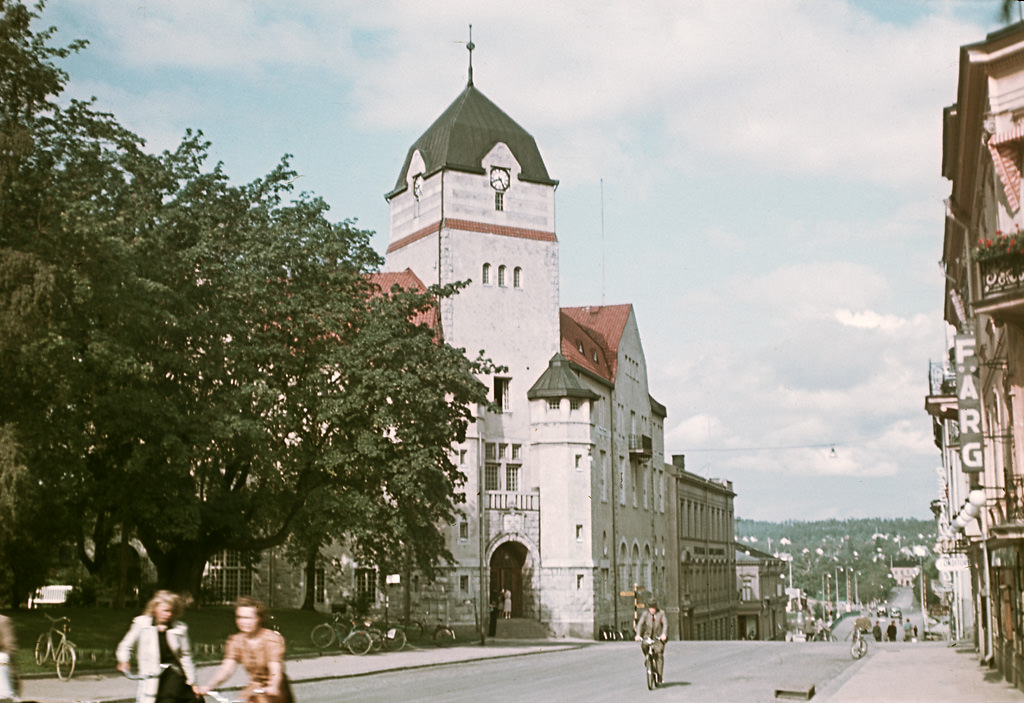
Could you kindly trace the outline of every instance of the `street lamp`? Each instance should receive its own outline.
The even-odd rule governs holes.
[[[836,581],[835,579],[836,587],[836,613],[838,617],[840,610],[840,583],[838,575],[838,571],[845,571],[844,567],[837,566],[835,567]]]
[[[921,597],[922,619],[922,639],[926,639],[928,626],[927,621],[927,608],[925,587],[923,563],[924,556],[927,556],[927,547],[916,545],[912,547],[913,553],[918,557],[919,562]]]

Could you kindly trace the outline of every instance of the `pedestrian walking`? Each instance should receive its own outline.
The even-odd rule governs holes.
[[[134,618],[128,632],[116,647],[117,669],[123,673],[129,673],[133,652],[137,663],[138,674],[143,677],[137,685],[136,703],[192,703],[195,699],[195,670],[187,626],[180,620],[184,607],[181,598],[171,591],[161,590],[155,593],[146,606],[143,614]]]

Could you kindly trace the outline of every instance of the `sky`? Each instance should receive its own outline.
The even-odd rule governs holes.
[[[396,181],[408,148],[466,86],[470,29],[472,24],[474,85],[535,137],[551,177],[559,181],[555,202],[563,306],[632,303],[642,336],[651,395],[666,407],[665,460],[682,453],[692,474],[733,481],[736,516],[771,521],[866,517],[929,517],[941,461],[924,407],[930,361],[944,359],[951,334],[942,320],[943,278],[939,265],[948,182],[941,177],[941,111],[956,100],[959,48],[999,28],[1000,0],[755,0],[751,2],[523,0],[513,3],[320,0],[49,0],[40,25],[56,25],[58,43],[87,38],[90,47],[62,64],[72,78],[66,95],[89,99],[145,139],[154,152],[174,148],[188,128],[201,130],[234,183],[266,175],[286,153],[300,176],[295,187],[326,199],[332,220],[355,219],[384,254],[389,214],[384,196]]]

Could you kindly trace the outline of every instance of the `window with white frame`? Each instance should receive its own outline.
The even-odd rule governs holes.
[[[484,263],[482,267],[481,279],[482,285],[490,285],[490,277],[491,265],[488,263]]]
[[[485,490],[492,491],[500,490],[499,479],[500,464],[496,463],[485,463]]]
[[[506,287],[506,266],[501,264],[498,268],[498,278],[497,283],[499,287]]]
[[[253,571],[250,565],[250,561],[245,553],[237,550],[224,550],[214,555],[209,559],[204,580],[204,590],[211,592],[219,603],[229,603],[242,596],[252,595],[253,577]]]
[[[516,266],[513,270],[513,288],[520,288],[522,283],[522,271],[521,267]]]
[[[519,491],[519,480],[520,466],[509,464],[506,467],[506,490],[511,491]]]
[[[502,413],[510,411],[510,399],[509,388],[511,379],[506,377],[494,377],[493,400],[498,412]]]

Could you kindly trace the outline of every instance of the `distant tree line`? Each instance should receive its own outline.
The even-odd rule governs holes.
[[[929,553],[923,560],[926,574],[932,579],[937,575],[931,550],[936,540],[934,521],[908,518],[871,518],[842,520],[767,522],[738,518],[735,522],[736,539],[767,553],[792,555],[793,586],[801,589],[814,599],[824,599],[828,589],[831,602],[836,602],[835,580],[839,579],[841,602],[847,601],[846,576],[850,576],[850,601],[854,602],[856,595],[862,603],[887,600],[894,585],[890,572],[891,563],[916,563],[918,559],[913,550],[914,546],[925,547]]]

